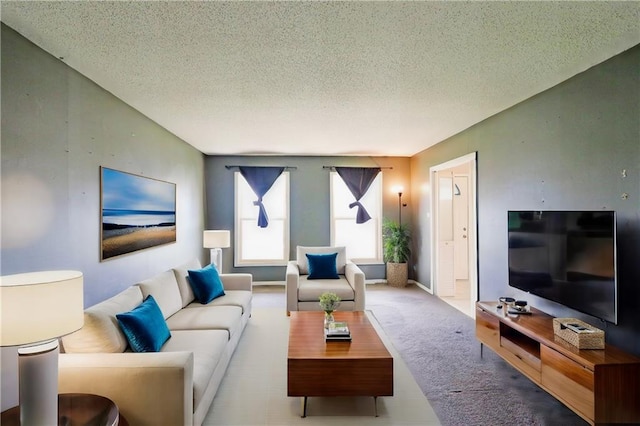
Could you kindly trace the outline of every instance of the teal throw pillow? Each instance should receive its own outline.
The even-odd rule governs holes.
[[[309,274],[308,279],[339,279],[336,264],[337,253],[332,253],[328,254],[306,254],[309,268]]]
[[[224,288],[217,270],[213,265],[209,265],[199,270],[188,270],[189,281],[195,297],[201,304],[206,304],[218,297],[225,295]]]
[[[171,337],[170,332],[162,313],[153,296],[149,295],[142,303],[131,311],[115,315],[119,324],[128,341],[131,348],[134,352],[158,352],[166,341]]]

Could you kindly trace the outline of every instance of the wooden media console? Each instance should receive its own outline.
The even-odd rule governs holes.
[[[604,349],[581,350],[555,335],[553,328],[553,317],[532,307],[529,315],[508,315],[504,308],[498,309],[499,302],[476,302],[476,335],[479,341],[490,348],[520,372],[591,424],[640,423],[640,359],[608,344]]]

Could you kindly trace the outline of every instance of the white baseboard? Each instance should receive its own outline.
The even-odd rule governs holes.
[[[285,287],[285,281],[254,281],[252,286],[280,286]],[[366,286],[367,285],[384,284],[388,283],[386,279],[370,279],[365,281]],[[418,287],[427,292],[433,294],[427,287],[420,283],[414,280],[408,280],[408,284],[414,284]]]
[[[285,281],[253,281],[253,286],[285,286]],[[382,284],[386,284],[386,279],[371,279],[369,280],[365,280],[365,284],[367,285]]]
[[[253,281],[253,286],[285,286],[285,281]]]
[[[429,288],[422,284],[416,281],[413,281],[416,286],[420,288],[424,291],[430,294],[433,294],[433,291],[429,289]]]

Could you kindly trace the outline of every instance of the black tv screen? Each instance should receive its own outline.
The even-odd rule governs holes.
[[[524,291],[561,304],[584,313],[617,324],[616,236],[615,211],[508,211],[508,249],[509,285]]]

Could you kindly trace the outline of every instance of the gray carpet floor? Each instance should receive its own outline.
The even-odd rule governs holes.
[[[381,284],[367,285],[367,296],[366,309],[371,310],[403,359],[444,426],[491,425],[542,425],[583,426],[587,423],[504,361],[486,347],[481,358],[479,342],[475,339],[475,325],[474,320],[437,298],[412,285],[402,288],[395,288]],[[285,311],[284,286],[255,286],[254,291],[254,305],[261,307],[280,307]]]

